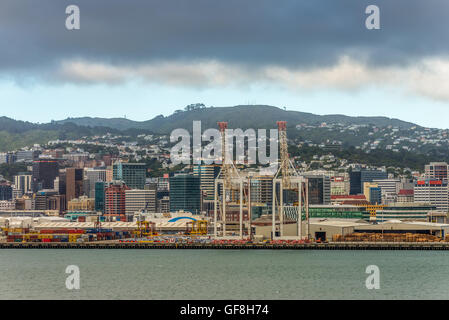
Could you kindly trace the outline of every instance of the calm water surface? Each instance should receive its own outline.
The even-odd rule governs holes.
[[[0,299],[449,299],[449,253],[434,251],[310,251],[240,250],[54,250],[13,250],[0,250]],[[68,290],[65,286],[66,276],[65,270],[68,265],[76,265],[80,267],[81,290]],[[366,275],[365,270],[368,265],[377,265],[380,269],[380,290],[368,290],[365,286]]]

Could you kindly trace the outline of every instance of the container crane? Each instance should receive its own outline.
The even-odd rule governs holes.
[[[283,194],[284,190],[292,190],[298,192],[298,197],[297,208],[294,220],[296,220],[297,228],[297,236],[293,236],[294,239],[302,239],[302,210],[303,204],[305,204],[306,214],[306,220],[308,224],[308,180],[299,175],[289,157],[287,139],[287,121],[277,121],[278,132],[280,148],[280,156],[279,167],[273,179],[273,190],[272,213],[272,238],[286,238],[284,235],[285,214],[284,205],[284,198]],[[279,214],[279,235],[278,237],[276,231],[277,223],[277,217]],[[309,229],[307,223],[307,237],[309,237]],[[279,191],[279,200],[278,197],[278,189]]]

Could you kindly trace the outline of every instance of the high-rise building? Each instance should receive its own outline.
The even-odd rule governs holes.
[[[121,182],[114,182],[107,187],[106,186],[105,193],[105,206],[104,215],[109,216],[120,217],[121,220],[125,218],[126,212],[126,196],[125,192],[130,189],[126,185]]]
[[[316,205],[326,205],[331,203],[330,180],[329,176],[321,175],[307,175],[306,173],[305,177],[308,178],[309,183],[308,187],[309,199],[309,204]]]
[[[436,206],[438,210],[442,210],[447,212],[449,208],[449,201],[448,197],[449,195],[448,188],[448,184],[447,180],[419,180],[415,182],[414,191],[414,201],[420,203],[425,203],[430,204]]]
[[[170,178],[170,211],[174,211],[181,210],[188,211],[194,214],[199,214],[201,211],[201,198],[200,177],[192,174],[181,174]]]
[[[89,198],[95,198],[95,184],[98,182],[106,182],[106,169],[87,169],[85,173],[86,175],[87,182],[88,188],[88,192]]]
[[[262,205],[265,204],[269,206],[272,204],[273,192],[273,180],[271,176],[255,176],[251,178],[251,202],[254,204],[258,204]]]
[[[130,190],[125,190],[125,194],[126,214],[131,215],[142,210],[146,210],[148,212],[156,212],[156,189],[147,189],[143,190],[135,189]]]
[[[31,193],[32,191],[32,187],[31,189],[32,183],[32,175],[27,173],[21,173],[19,174],[14,176],[14,182],[15,188],[16,190],[20,190],[23,194]]]
[[[431,162],[430,164],[426,165],[425,166],[425,177],[426,179],[435,180],[439,180],[448,179],[448,171],[449,165],[445,162]]]
[[[193,170],[193,174],[200,177],[200,187],[204,196],[204,200],[210,201],[214,201],[215,179],[218,175],[220,171],[220,167],[216,165],[202,165],[198,166],[194,166]]]
[[[83,187],[84,171],[83,169],[73,168],[67,168],[65,174],[65,183],[66,187],[65,187],[67,203],[73,199],[78,198],[82,195],[83,195]]]
[[[125,163],[118,161],[113,166],[113,179],[117,181],[123,181],[129,188],[134,189],[144,189],[146,181],[146,165],[142,163]]]
[[[0,200],[4,200],[8,201],[12,200],[12,194],[13,190],[11,185],[7,183],[1,183],[0,186]]]
[[[359,170],[353,170],[350,174],[350,194],[352,195],[359,194],[363,193],[363,184],[366,182],[371,182],[377,179],[388,179],[388,174],[386,171],[374,169],[361,169]]]
[[[32,187],[33,193],[43,189],[54,189],[54,184],[55,179],[59,174],[59,165],[56,160],[46,159],[41,159],[33,162],[32,183]]]
[[[109,183],[101,182],[96,182],[95,185],[95,211],[100,212],[104,212],[105,208],[105,191],[106,185]]]

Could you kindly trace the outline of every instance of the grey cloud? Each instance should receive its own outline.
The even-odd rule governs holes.
[[[16,74],[39,74],[68,60],[82,59],[116,65],[137,65],[165,61],[187,61],[212,60],[258,67],[274,65],[306,69],[310,69],[336,64],[343,54],[371,65],[410,65],[423,58],[448,56],[449,50],[449,22],[446,17],[449,10],[449,0],[296,0],[160,0],[156,1],[122,0],[77,0],[63,1],[1,0],[0,5],[0,72]],[[65,27],[65,7],[70,4],[79,5],[81,12],[81,31],[67,31]],[[377,4],[381,10],[381,30],[373,31],[366,30],[364,26],[366,5]]]

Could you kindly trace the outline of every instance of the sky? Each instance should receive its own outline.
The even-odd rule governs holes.
[[[284,0],[280,2],[272,0],[126,0],[39,0],[1,0],[0,8],[0,116],[35,122],[45,122],[73,117],[124,117],[142,122],[161,114],[165,116],[192,103],[201,103],[214,107],[253,104],[272,105],[292,110],[324,114],[344,114],[354,116],[384,116],[401,119],[430,127],[449,128],[449,49],[449,2],[445,0]],[[80,8],[80,30],[66,30],[66,7],[73,4]],[[377,5],[380,10],[380,30],[368,30],[364,24],[368,16],[365,12],[368,5]]]

